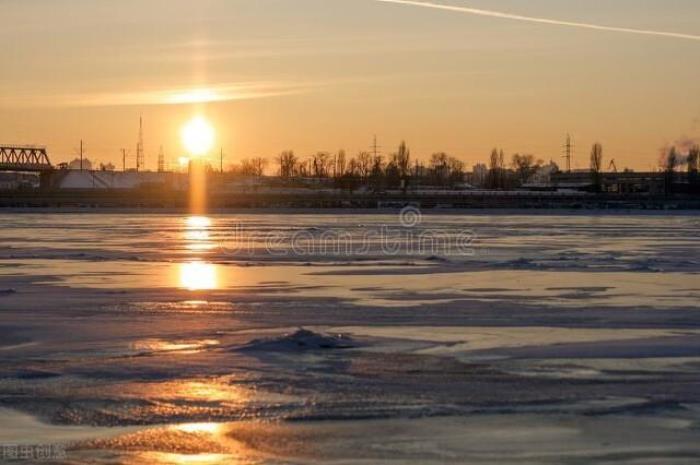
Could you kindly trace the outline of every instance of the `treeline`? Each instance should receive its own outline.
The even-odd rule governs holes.
[[[695,192],[700,191],[700,180],[698,173],[700,166],[700,146],[694,145],[687,149],[687,153],[683,153],[674,146],[669,149],[665,157],[663,169],[664,175],[664,182],[666,193],[672,193],[675,191],[676,175],[679,171],[687,170],[689,187]]]
[[[305,157],[300,157],[293,151],[283,151],[273,161],[275,173],[284,183],[293,184],[312,179],[331,184],[335,187],[352,190],[363,186],[375,190],[386,189],[405,189],[426,186],[449,189],[459,188],[465,186],[466,170],[464,162],[444,152],[433,153],[427,162],[412,158],[410,150],[406,143],[402,142],[396,151],[387,156],[363,151],[351,157],[342,149],[335,153],[321,152]],[[504,152],[494,149],[490,159],[490,165],[477,165],[469,180],[475,187],[495,189],[507,189],[521,186],[542,168],[549,165],[531,155],[514,154],[506,163]],[[233,174],[247,176],[262,176],[269,164],[268,160],[263,158],[245,159],[229,171]]]
[[[505,190],[520,187],[528,182],[539,172],[545,170],[547,176],[553,172],[558,171],[558,166],[552,162],[547,166],[543,160],[534,158],[534,155],[517,153],[511,156],[510,160],[507,163],[504,151],[501,149],[494,148],[490,155],[488,168],[484,165],[478,165],[475,167],[474,182],[478,187],[482,187],[488,189]]]
[[[402,142],[396,151],[387,156],[362,151],[350,157],[343,149],[336,153],[320,152],[304,157],[297,156],[294,151],[283,151],[272,162],[276,174],[285,184],[301,183],[309,179],[315,179],[323,183],[350,190],[364,187],[376,190],[387,189],[405,189],[423,186],[451,189],[463,187],[467,180],[473,187],[496,190],[509,190],[531,183],[547,183],[551,175],[559,171],[558,165],[552,161],[546,162],[532,155],[517,153],[507,157],[503,150],[494,147],[486,164],[477,164],[468,176],[462,161],[443,152],[433,153],[427,162],[413,158],[406,143]],[[667,192],[672,192],[677,173],[687,169],[689,183],[696,186],[700,181],[700,146],[694,146],[684,151],[672,146],[662,157],[661,170]],[[589,168],[592,189],[598,193],[602,190],[604,167],[603,145],[596,143],[591,147]],[[229,169],[229,173],[242,176],[263,177],[271,163],[267,158],[258,157],[244,160]],[[610,160],[610,167],[617,171],[614,160]]]
[[[384,189],[408,189],[410,185],[429,184],[448,188],[452,188],[464,182],[465,166],[463,162],[442,152],[433,154],[427,165],[418,159],[413,160],[409,148],[403,141],[396,151],[387,156],[362,151],[355,156],[349,156],[343,149],[336,153],[320,152],[305,158],[299,157],[292,151],[284,151],[276,159],[277,175],[283,180],[289,182],[305,178],[315,178],[321,180],[333,180],[335,187],[352,190],[364,186],[377,190]]]

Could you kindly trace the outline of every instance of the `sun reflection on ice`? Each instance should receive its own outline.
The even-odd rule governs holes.
[[[204,229],[208,228],[212,225],[212,221],[210,218],[203,216],[191,216],[186,218],[186,223],[189,228],[196,229]]]
[[[188,433],[192,433],[209,434],[213,435],[219,433],[222,427],[219,423],[189,423],[187,424],[183,424],[175,425],[174,427],[176,430]]]
[[[214,290],[218,288],[218,278],[216,266],[212,264],[199,262],[180,264],[180,286],[185,289],[192,291],[210,290]]]
[[[215,245],[211,240],[209,229],[212,227],[212,220],[205,216],[190,216],[185,219],[186,227],[184,233],[184,238],[186,241],[186,248],[193,252],[202,252],[214,249]]]
[[[230,465],[240,463],[233,455],[209,453],[192,455],[169,453],[150,453],[144,455],[143,459],[148,459],[150,463],[165,465],[215,465],[213,464]]]
[[[179,284],[181,288],[193,291],[213,290],[218,288],[218,283],[217,268],[213,265],[197,259],[179,266]],[[214,248],[214,244],[211,242],[210,237],[209,229],[212,225],[212,219],[205,216],[189,216],[184,219],[185,225],[185,229],[183,235],[186,242],[186,248],[194,254],[198,255]]]

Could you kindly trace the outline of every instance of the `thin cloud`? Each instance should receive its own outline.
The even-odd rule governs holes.
[[[84,106],[138,105],[170,105],[220,102],[266,98],[301,93],[309,90],[307,85],[274,82],[243,82],[168,89],[163,89],[129,93],[117,93],[97,94],[85,96],[78,101]]]
[[[200,86],[164,88],[125,92],[97,91],[91,92],[54,94],[48,95],[25,92],[21,93],[14,93],[15,99],[0,99],[0,106],[10,106],[20,105],[24,107],[92,107],[115,106],[148,105],[174,105],[221,102],[266,98],[304,93],[319,87],[322,84],[279,82],[257,82],[222,83]]]
[[[559,20],[547,18],[519,15],[496,11],[451,5],[424,1],[408,0],[375,0],[379,2],[451,11],[482,16],[528,22],[560,26],[582,28],[603,31],[662,37],[700,41],[700,35],[661,31],[629,28]]]

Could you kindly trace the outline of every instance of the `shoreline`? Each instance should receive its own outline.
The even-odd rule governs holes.
[[[420,210],[424,216],[458,215],[471,216],[605,216],[641,216],[652,217],[675,216],[700,216],[700,208],[686,209],[641,209],[629,208],[611,209],[535,208],[472,208],[468,209],[448,208]],[[26,215],[47,213],[54,214],[131,215],[135,214],[168,216],[173,215],[194,215],[188,208],[150,208],[128,207],[103,207],[0,207],[0,214],[11,214]],[[394,215],[400,212],[401,208],[333,208],[256,207],[252,208],[213,208],[200,215],[210,216],[240,214],[251,215],[268,215],[272,214],[295,215],[318,215],[322,216],[339,215]]]
[[[373,193],[356,193],[321,191],[301,192],[248,192],[210,193],[205,202],[211,213],[229,213],[242,212],[335,214],[339,212],[364,213],[396,212],[407,206],[415,207],[424,212],[476,214],[492,214],[496,212],[540,213],[563,212],[615,212],[663,212],[700,211],[700,196],[688,195],[592,194],[586,193],[475,191],[448,193],[405,193],[395,192]],[[182,191],[162,191],[140,190],[120,191],[110,190],[62,191],[0,191],[0,212],[113,212],[182,213],[190,211],[189,193]]]

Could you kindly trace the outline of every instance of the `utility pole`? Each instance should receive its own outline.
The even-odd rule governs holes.
[[[125,172],[126,170],[126,163],[127,153],[127,149],[123,148],[121,149],[122,155],[122,171]]]
[[[223,173],[223,160],[224,156],[223,147],[221,147],[220,152],[220,173],[224,174]]]
[[[158,172],[161,173],[165,171],[165,157],[163,147],[161,144],[159,151],[158,158]]]
[[[567,172],[571,172],[572,159],[573,155],[573,145],[571,135],[567,134],[566,142],[564,146],[564,157],[566,161],[567,168]]]
[[[80,171],[83,171],[83,141],[81,138],[80,143]]]
[[[137,145],[136,169],[138,173],[144,166],[145,164],[144,148],[143,135],[143,120],[141,115],[140,119],[139,134]]]

